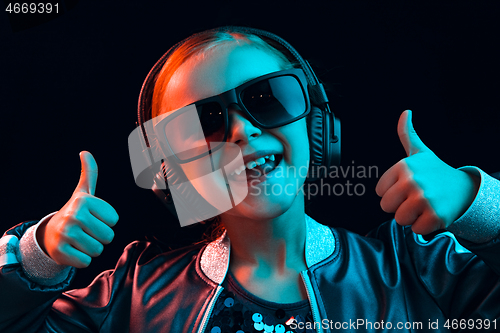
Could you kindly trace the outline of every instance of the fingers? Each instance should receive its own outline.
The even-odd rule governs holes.
[[[112,240],[114,236],[112,229],[87,211],[87,212],[80,212],[78,216],[70,219],[65,224],[61,226],[57,238],[59,243],[52,252],[51,257],[59,263],[68,264],[77,268],[86,267],[90,264],[91,257],[97,257],[103,252],[105,244],[109,244]]]
[[[114,227],[118,221],[119,217],[116,211],[110,204],[103,200],[99,198],[91,196],[83,196],[78,199],[85,200],[85,205],[90,213],[99,220],[103,222],[110,227]]]
[[[401,115],[398,122],[398,135],[408,157],[416,153],[428,150],[426,146],[420,139],[413,127],[412,120],[412,114],[411,110],[405,110]]]
[[[80,226],[83,231],[90,236],[95,239],[102,244],[106,245],[112,242],[114,237],[114,233],[111,227],[91,214],[87,214],[89,215],[81,222]]]
[[[400,169],[401,167],[400,163],[397,163],[390,168],[382,175],[377,184],[375,189],[378,196],[383,197],[387,190],[391,187],[398,181],[400,173]]]
[[[412,230],[416,233],[427,234],[441,228],[442,224],[427,200],[422,190],[415,181],[413,174],[408,166],[407,162],[409,158],[405,158],[394,165],[382,175],[376,187],[377,194],[382,197],[380,204],[382,209],[386,212],[391,213],[396,213],[394,217],[397,223],[404,226],[408,225],[412,225]]]
[[[397,223],[404,226],[407,225],[412,225],[423,212],[425,208],[423,202],[417,198],[413,197],[410,197],[403,202],[397,209],[394,217]]]
[[[390,213],[394,213],[407,198],[409,193],[408,189],[408,185],[403,181],[401,180],[397,182],[386,191],[383,196],[380,203],[381,207],[385,212]]]
[[[398,207],[394,217],[397,223],[404,226],[411,225],[413,233],[425,235],[440,229],[445,229],[443,222],[429,206],[429,203],[421,197],[411,197],[406,200]]]
[[[84,209],[80,208],[74,210],[78,212],[74,217],[74,221],[84,232],[103,244],[110,244],[114,237],[114,233],[111,228],[115,226],[118,220],[118,215],[114,209],[110,204],[99,198],[88,195],[81,195],[76,200],[81,202],[76,203],[78,207],[84,207]]]
[[[376,187],[376,193],[382,197],[381,202],[382,209],[387,212],[395,212],[395,221],[401,225],[412,225],[412,230],[417,233],[427,234],[446,226],[445,221],[436,214],[437,198],[441,198],[436,193],[436,188],[440,186],[440,180],[438,175],[443,175],[447,173],[442,171],[442,163],[420,139],[413,127],[412,120],[412,114],[410,110],[406,110],[401,114],[398,124],[398,134],[401,142],[407,154],[406,158],[402,159],[383,174]],[[439,209],[439,216],[443,216],[443,209]]]
[[[58,253],[55,254],[53,258],[59,265],[67,265],[72,266],[78,268],[85,268],[89,266],[92,260],[90,256],[80,251],[72,246],[68,243],[61,245]]]
[[[435,213],[430,210],[425,210],[416,220],[412,225],[412,232],[419,234],[426,235],[440,229],[445,229],[445,224],[444,226],[443,221],[438,218]]]
[[[103,244],[98,241],[94,238],[87,234],[80,228],[75,228],[75,234],[70,237],[68,243],[81,252],[91,257],[97,257],[101,254],[104,249]]]
[[[81,172],[80,180],[74,192],[82,192],[87,193],[91,195],[95,195],[95,191],[98,173],[98,169],[97,164],[94,158],[90,153],[86,151],[82,151],[80,154],[81,166],[82,167]]]
[[[116,225],[119,217],[114,208],[103,200],[94,196],[98,173],[96,161],[89,152],[82,151],[80,155],[82,170],[79,182],[69,201],[45,224],[41,226],[37,232],[37,239],[43,251],[60,264],[70,265],[79,268],[86,267],[91,263],[91,258],[99,256],[102,252],[105,245],[110,243],[114,237],[114,233],[111,228]]]

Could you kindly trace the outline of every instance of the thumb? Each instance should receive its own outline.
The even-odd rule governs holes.
[[[428,148],[420,139],[413,127],[412,120],[412,114],[411,110],[405,110],[401,115],[399,119],[398,126],[398,135],[403,146],[408,156],[424,151],[428,150]]]
[[[98,169],[97,164],[92,154],[86,151],[80,152],[81,168],[82,166],[80,179],[75,192],[84,192],[94,196],[95,191],[98,174]]]

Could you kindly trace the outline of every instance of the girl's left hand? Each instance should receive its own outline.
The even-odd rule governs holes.
[[[390,213],[395,212],[395,221],[401,225],[412,225],[413,232],[420,234],[428,234],[439,229],[445,229],[463,214],[474,200],[479,187],[479,178],[449,166],[437,157],[420,139],[413,128],[410,110],[405,110],[400,117],[398,125],[398,134],[408,156],[395,164],[382,175],[376,187],[376,192],[381,198],[381,206],[384,211]]]

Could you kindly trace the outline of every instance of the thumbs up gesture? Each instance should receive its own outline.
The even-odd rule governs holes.
[[[118,216],[113,207],[106,202],[94,196],[98,172],[97,165],[93,156],[85,151],[80,153],[82,169],[80,180],[70,200],[47,222],[37,229],[37,239],[40,246],[56,263],[82,268],[87,267],[91,261],[91,257],[97,257],[103,252],[103,245],[109,244],[115,236],[112,227],[118,222]]]
[[[442,161],[422,142],[413,128],[410,110],[405,110],[400,117],[398,125],[398,136],[408,156],[398,162],[385,172],[379,180],[375,191],[381,198],[381,206],[384,211],[395,214],[395,221],[401,225],[411,225],[413,232],[424,235],[440,229],[445,229],[465,212],[473,201],[479,186],[479,179],[463,171],[453,168]]]

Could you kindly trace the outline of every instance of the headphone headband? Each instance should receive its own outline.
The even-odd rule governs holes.
[[[280,45],[286,49],[293,58],[299,63],[307,78],[311,91],[311,96],[313,105],[324,104],[328,107],[328,100],[322,84],[321,84],[312,70],[308,62],[302,58],[299,54],[290,44],[280,37],[272,33],[265,31],[249,27],[231,26],[225,26],[208,30],[194,34],[172,46],[155,64],[148,74],[141,88],[138,105],[138,125],[140,126],[145,122],[151,118],[151,111],[152,95],[157,76],[170,56],[183,44],[201,35],[218,32],[231,32],[252,34],[262,38],[263,37]],[[327,112],[330,112],[329,107]],[[143,134],[145,135],[144,129]]]

